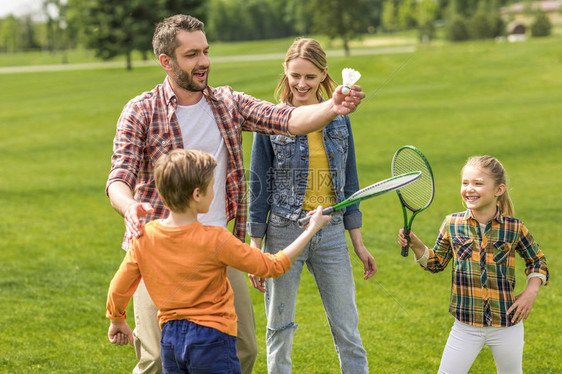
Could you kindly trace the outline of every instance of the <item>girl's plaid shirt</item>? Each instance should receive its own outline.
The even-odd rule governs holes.
[[[110,172],[106,186],[106,193],[110,184],[116,181],[123,181],[133,190],[136,201],[151,203],[156,212],[140,218],[142,223],[168,216],[168,212],[158,195],[153,178],[153,164],[160,156],[177,148],[183,148],[182,134],[175,113],[177,100],[167,78],[163,83],[129,101],[124,108],[118,121],[116,133],[113,144],[113,153]],[[235,219],[233,234],[244,241],[247,211],[245,171],[243,162],[242,131],[253,131],[265,134],[281,134],[288,135],[288,120],[294,108],[272,104],[233,90],[227,86],[217,88],[207,87],[203,93],[209,104],[228,150],[228,160],[226,180],[226,197],[227,220]],[[132,236],[127,231],[123,241],[123,248],[127,248]]]
[[[442,225],[434,248],[429,250],[427,262],[424,269],[434,272],[442,271],[453,258],[451,301],[449,311],[461,322],[476,326],[508,327],[512,325],[511,320],[506,313],[515,300],[515,251],[523,258],[526,264],[525,273],[529,276],[534,273],[542,274],[546,285],[550,281],[545,257],[531,234],[521,221],[512,217],[504,217],[498,207],[496,217],[486,225],[485,233],[481,232],[478,222],[469,211],[448,215]]]

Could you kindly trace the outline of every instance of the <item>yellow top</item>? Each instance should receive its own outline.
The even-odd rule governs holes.
[[[309,172],[306,191],[303,203],[302,210],[311,210],[315,209],[320,205],[325,208],[333,205],[337,203],[336,194],[335,196],[331,175],[330,168],[323,140],[323,129],[307,134],[308,139],[309,153]]]

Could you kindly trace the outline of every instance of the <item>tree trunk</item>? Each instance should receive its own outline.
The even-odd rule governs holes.
[[[343,45],[345,53],[345,55],[347,58],[350,54],[350,50],[348,40],[347,38],[343,38]]]
[[[132,71],[132,62],[131,51],[127,51],[126,56],[126,60],[127,68],[126,66],[127,71]]]

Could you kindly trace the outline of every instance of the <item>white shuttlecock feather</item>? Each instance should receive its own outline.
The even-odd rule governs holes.
[[[343,86],[342,93],[346,95],[350,92],[350,87],[353,85],[360,79],[361,75],[359,72],[351,68],[344,68],[342,71]]]

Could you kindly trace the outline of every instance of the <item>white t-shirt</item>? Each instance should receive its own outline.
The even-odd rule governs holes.
[[[208,213],[198,215],[198,219],[202,224],[227,227],[226,202],[226,191],[225,187],[226,181],[227,162],[228,152],[221,134],[212,112],[204,96],[196,105],[184,106],[178,105],[175,113],[182,133],[184,149],[195,149],[207,152],[214,156],[217,163],[214,176],[215,177],[214,188],[215,196],[212,202]]]

